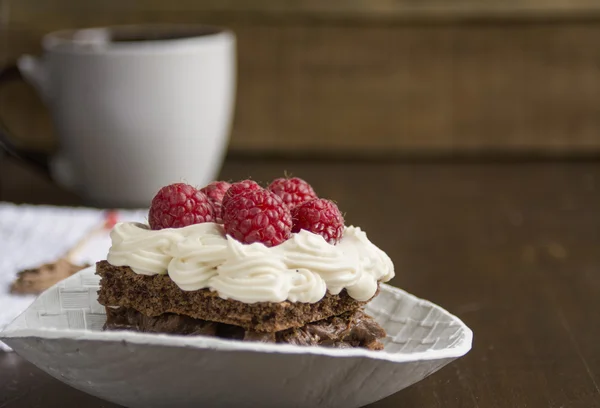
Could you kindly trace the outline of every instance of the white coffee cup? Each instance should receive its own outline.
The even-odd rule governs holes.
[[[30,56],[19,57],[16,66],[3,71],[0,80],[14,79],[21,76],[35,87],[50,110],[59,139],[59,153],[48,159],[17,148],[3,126],[0,143],[8,152],[46,168],[56,182],[80,194],[95,205],[135,207],[147,206],[159,188],[170,183],[183,181],[196,186],[203,186],[214,179],[220,169],[227,145],[235,98],[236,59],[234,33],[215,27],[179,25],[142,25],[58,31],[43,37],[44,56],[40,59]]]

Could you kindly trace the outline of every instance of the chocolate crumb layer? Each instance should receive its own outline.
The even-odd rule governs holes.
[[[134,309],[149,317],[153,317],[169,313],[187,316],[193,318],[239,326],[247,330],[259,332],[276,332],[296,327],[301,327],[307,324],[361,308],[366,302],[358,302],[343,291],[338,295],[327,294],[323,299],[316,303],[284,302],[277,303],[263,302],[249,304],[229,299],[223,299],[208,289],[193,291],[183,291],[166,275],[158,275],[150,276],[137,274],[128,267],[113,266],[106,261],[99,261],[96,272],[101,277],[98,301],[105,306],[119,306]]]
[[[240,327],[226,324],[207,321],[170,313],[154,317],[147,316],[133,309],[124,307],[114,308],[106,307],[107,319],[104,330],[129,330],[143,332],[188,335],[201,335],[246,341],[255,341],[269,343],[284,343],[302,346],[320,346],[340,348],[364,348],[372,350],[382,350],[384,345],[379,340],[385,337],[385,331],[375,320],[359,309],[316,322],[310,323],[304,326],[271,333],[263,333],[246,330]]]

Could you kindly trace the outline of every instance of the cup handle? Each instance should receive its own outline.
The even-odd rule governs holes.
[[[45,174],[50,178],[49,162],[50,158],[47,154],[20,147],[14,142],[15,138],[8,129],[4,120],[0,114],[0,147],[10,155],[26,162]],[[0,93],[3,85],[9,82],[20,81],[25,81],[17,65],[9,65],[0,71]]]

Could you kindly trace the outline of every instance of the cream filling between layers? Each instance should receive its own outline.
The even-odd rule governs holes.
[[[286,242],[274,247],[267,247],[260,243],[244,244],[225,234],[222,225],[214,223],[203,223],[175,229],[150,230],[147,226],[137,223],[118,223],[111,232],[112,245],[106,258],[113,266],[129,266],[135,273],[146,275],[167,274],[182,290],[191,291],[207,288],[217,292],[221,298],[232,299],[246,303],[284,301],[314,303],[322,299],[327,291],[335,295],[346,289],[350,296],[359,301],[367,301],[377,292],[377,282],[386,282],[394,277],[394,266],[388,255],[370,242],[364,232],[358,227],[345,227],[342,238],[337,245],[331,245],[320,236],[304,230],[293,234]]]

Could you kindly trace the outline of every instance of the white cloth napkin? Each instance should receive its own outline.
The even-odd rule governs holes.
[[[44,263],[55,261],[62,256],[92,229],[100,224],[104,218],[104,211],[95,209],[23,205],[18,205],[0,202],[0,331],[30,305],[36,298],[32,295],[13,295],[9,293],[10,285],[20,270],[39,266]],[[105,258],[110,245],[108,232],[93,237],[74,258],[76,262],[91,264]],[[146,222],[147,210],[118,210],[118,221],[129,221]],[[7,346],[0,342],[0,349],[8,350]]]

